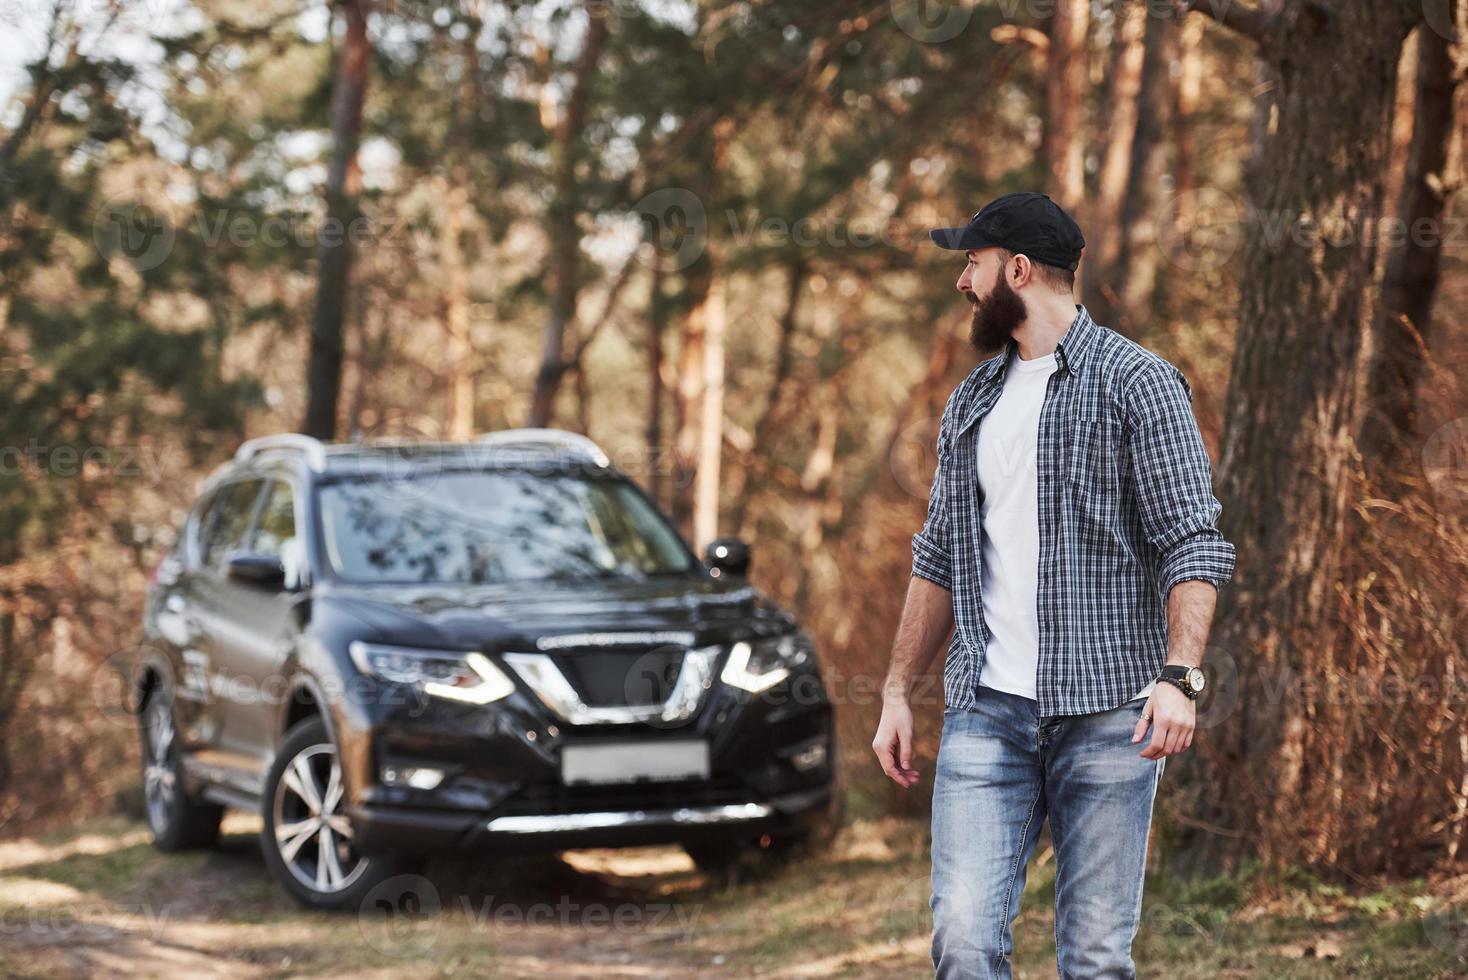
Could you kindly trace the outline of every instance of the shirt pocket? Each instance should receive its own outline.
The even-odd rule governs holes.
[[[1076,494],[1087,497],[1101,495],[1113,497],[1119,492],[1122,444],[1119,431],[1112,419],[1092,414],[1079,416],[1076,420],[1067,460],[1067,483]]]

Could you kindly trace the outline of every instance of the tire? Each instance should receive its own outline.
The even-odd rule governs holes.
[[[218,840],[223,810],[221,806],[194,798],[188,793],[183,776],[181,757],[172,705],[172,692],[165,686],[159,685],[149,695],[139,714],[139,731],[141,740],[145,812],[156,849],[168,852],[213,846]]]
[[[267,775],[262,804],[263,829],[260,843],[268,868],[282,887],[300,904],[310,909],[356,911],[371,890],[406,868],[404,861],[389,855],[361,855],[351,847],[352,827],[342,804],[345,796],[336,749],[319,717],[300,722],[287,735]]]

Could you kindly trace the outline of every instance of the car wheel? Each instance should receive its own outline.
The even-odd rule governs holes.
[[[373,888],[404,869],[403,862],[388,855],[364,855],[355,848],[353,827],[345,811],[345,792],[337,750],[319,717],[301,722],[288,733],[267,776],[263,806],[262,848],[269,868],[284,888],[301,904],[316,909],[355,910]]]
[[[213,845],[218,839],[223,808],[218,805],[195,799],[188,794],[182,772],[181,754],[173,711],[171,690],[159,685],[148,697],[139,716],[143,771],[143,789],[146,815],[156,849],[168,852]]]

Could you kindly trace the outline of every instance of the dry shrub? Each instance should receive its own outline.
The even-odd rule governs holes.
[[[1366,484],[1357,508],[1361,543],[1341,591],[1344,632],[1332,655],[1331,674],[1341,696],[1312,698],[1304,753],[1307,766],[1330,777],[1312,782],[1314,792],[1300,801],[1302,822],[1320,827],[1303,858],[1349,870],[1411,873],[1459,857],[1468,832],[1468,664],[1462,644],[1468,588],[1468,528],[1461,500],[1405,478],[1394,501],[1375,495]]]

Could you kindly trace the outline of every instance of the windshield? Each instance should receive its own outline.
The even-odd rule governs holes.
[[[510,471],[426,473],[415,479],[362,479],[324,485],[320,491],[320,513],[327,556],[338,578],[355,583],[498,583],[533,580],[630,579],[690,572],[693,560],[674,531],[634,487],[622,479]]]

